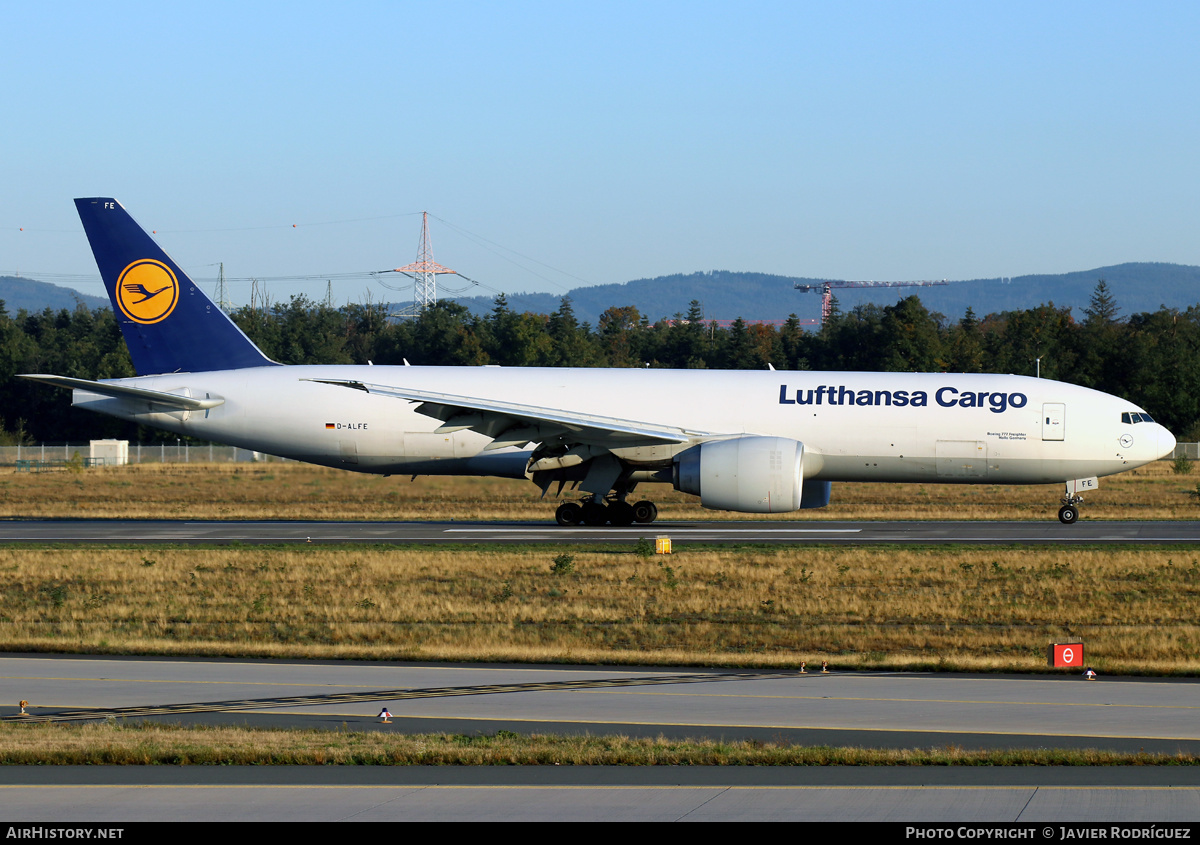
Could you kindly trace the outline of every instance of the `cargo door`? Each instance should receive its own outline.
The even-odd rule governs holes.
[[[982,441],[962,441],[940,440],[935,443],[936,470],[938,477],[951,478],[981,478],[986,476],[987,468],[986,442]]]
[[[1065,437],[1065,403],[1044,403],[1042,417],[1042,440],[1047,441],[1063,441]]]
[[[403,453],[406,457],[415,458],[447,458],[455,456],[455,444],[458,439],[452,433],[420,432],[405,432],[403,436]]]

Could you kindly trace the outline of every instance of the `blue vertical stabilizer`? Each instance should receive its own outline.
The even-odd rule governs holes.
[[[268,366],[273,364],[146,233],[116,200],[109,198],[84,198],[74,200],[135,367],[139,375],[179,372],[196,372]]]

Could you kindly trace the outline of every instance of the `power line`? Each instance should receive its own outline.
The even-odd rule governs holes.
[[[288,224],[275,224],[259,226],[213,228],[201,229],[158,229],[153,231],[157,234],[174,234],[255,231],[309,227],[327,226],[395,219],[421,214],[423,212],[409,212],[397,214],[358,218],[352,218],[339,220],[303,222]]]
[[[230,284],[297,283],[326,282],[375,281],[387,288],[396,290],[383,282],[380,276],[395,270],[364,270],[334,273],[292,274],[273,276],[225,276],[222,264],[216,277],[192,276],[195,281],[221,286]],[[537,278],[564,291],[571,290],[567,286],[532,269],[509,255],[517,257],[588,285],[595,283],[493,241],[435,215],[428,215],[458,233],[469,241]],[[347,224],[409,217],[427,212],[410,212],[390,215],[290,224],[200,229],[153,230],[155,234],[206,233],[252,231]],[[98,285],[103,283],[99,275],[26,271],[22,274],[10,273],[46,282],[74,285]],[[443,288],[456,296],[461,296],[478,287],[494,294],[503,293],[499,289],[457,273],[469,285],[459,288]],[[206,266],[219,266],[215,263]]]
[[[533,271],[491,247],[508,252],[574,279],[592,287],[595,283],[577,276],[497,243],[467,230],[435,215],[430,215],[440,222],[471,240],[478,245],[543,280],[564,290],[570,290],[566,286]]]

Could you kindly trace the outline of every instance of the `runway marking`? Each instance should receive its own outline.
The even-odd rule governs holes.
[[[1009,707],[1092,707],[1123,708],[1200,710],[1200,705],[1164,704],[1145,705],[1104,702],[1053,702],[971,699],[934,699],[886,697],[870,697],[791,695],[734,694],[718,693],[684,693],[633,691],[634,695],[666,697],[681,696],[692,698],[722,698],[846,702],[921,703],[987,705],[999,705]],[[609,690],[594,690],[586,689],[580,691],[590,694],[614,694]]]
[[[710,534],[759,534],[764,533],[759,529],[687,528],[677,528],[642,526],[643,527],[607,528],[602,527],[580,528],[551,527],[541,528],[461,528],[443,529],[444,533],[538,533],[594,535],[606,531],[618,530],[625,535],[647,530],[664,531],[669,530],[677,534],[699,533]],[[771,533],[844,534],[854,534],[861,533],[863,529],[773,528]]]
[[[206,680],[184,679],[179,680],[146,678],[88,677],[24,676],[12,676],[0,675],[0,680],[52,681],[72,682],[81,681],[122,683],[127,684],[181,684],[238,686],[242,685],[257,686],[278,686],[360,688],[368,684],[335,684],[316,682],[307,683],[260,681],[247,681],[231,679],[217,680]]]
[[[114,718],[133,718],[141,716],[253,710],[281,707],[376,701],[391,701],[522,692],[582,689],[612,686],[631,686],[765,679],[794,676],[795,672],[763,672],[629,677],[573,681],[539,682],[520,684],[502,684],[478,686],[388,690],[357,693],[335,693],[323,695],[230,700],[226,701],[76,710],[44,715],[15,715],[0,717],[0,722],[46,723]]]
[[[366,683],[340,684],[317,682],[253,681],[231,679],[211,680],[179,679],[180,680],[147,678],[87,677],[21,676],[10,676],[0,675],[0,680],[45,681],[74,682],[79,681],[120,683],[125,684],[163,684],[186,685],[260,686],[277,687],[297,687],[312,688],[317,687],[355,689],[363,689],[372,686]]]
[[[718,530],[681,531],[659,527],[657,533],[670,533],[679,539],[695,541],[734,539],[744,536],[767,542],[805,541],[836,543],[864,543],[874,545],[908,544],[945,545],[1013,544],[1036,545],[1054,544],[1067,546],[1109,543],[1130,544],[1195,545],[1200,537],[1138,536],[1104,536],[1084,537],[1028,536],[916,535],[905,533],[862,533],[858,530],[830,530],[820,533],[784,529],[767,532]],[[462,533],[471,536],[466,529],[433,529],[415,533],[388,532],[348,535],[307,535],[300,531],[292,534],[266,535],[247,532],[226,532],[210,535],[176,533],[137,538],[106,534],[56,534],[52,536],[19,536],[0,533],[0,542],[41,544],[67,542],[106,544],[139,541],[153,544],[189,541],[204,543],[250,542],[261,543],[399,543],[447,541]],[[524,533],[502,529],[474,529],[493,533],[492,540],[523,538],[532,542],[558,542],[565,539],[607,541],[633,540],[638,534],[634,531],[614,532],[608,529],[529,529]]]
[[[618,791],[689,791],[693,792],[758,791],[834,791],[838,790],[927,792],[932,791],[1082,791],[1086,790],[1123,791],[1199,791],[1200,787],[1189,785],[1013,785],[927,784],[915,785],[879,784],[810,784],[802,785],[686,784],[458,784],[428,783],[364,784],[253,784],[248,783],[210,784],[162,784],[132,781],[118,784],[0,784],[0,790],[73,790],[88,789],[109,790],[126,789],[189,790],[394,790],[417,791],[429,790]]]
[[[1026,730],[1016,731],[993,731],[962,728],[892,727],[790,724],[678,722],[552,718],[439,715],[413,715],[392,713],[393,720],[428,720],[473,722],[596,725],[604,726],[608,725],[641,727],[700,728],[716,730],[742,729],[829,732],[970,735],[1006,737],[1011,736],[1023,736],[1081,740],[1106,739],[1148,740],[1162,742],[1198,742],[1200,737],[1190,736],[1100,733],[1092,734],[1076,734]],[[329,717],[356,718],[374,721],[376,716],[359,713],[328,713],[324,711],[312,711],[304,714]],[[283,715],[270,710],[261,712],[270,715]]]
[[[254,681],[229,678],[215,680],[111,677],[101,676],[76,676],[0,675],[0,680],[75,682],[79,681],[110,682],[128,684],[171,684],[277,686],[348,688],[366,688],[373,685],[366,683],[338,683],[320,682]],[[377,671],[402,672],[406,674],[421,672],[500,672],[508,674],[531,673],[544,673],[542,669],[458,667],[449,668],[435,667],[369,667],[355,666],[356,670],[365,668]],[[253,667],[254,664],[228,662],[219,665]],[[610,679],[603,677],[578,680],[589,682],[603,682]],[[308,669],[312,667],[302,664],[282,664],[293,668],[297,667]],[[567,671],[563,674],[588,674],[587,670]],[[184,661],[176,661],[180,665],[195,665]],[[332,667],[339,669],[345,669],[350,667]],[[791,670],[774,670],[781,672]],[[719,675],[713,677],[719,680]]]
[[[691,728],[718,730],[740,729],[899,734],[912,733],[939,735],[1021,736],[1084,740],[1097,739],[1113,739],[1196,742],[1200,737],[1190,736],[1107,733],[1077,734],[1027,730],[993,731],[964,728],[895,727],[854,725],[750,723],[669,722],[655,721],[520,717],[516,719],[491,715],[429,715],[396,713],[393,719],[409,721],[433,720],[444,721],[547,724],[576,724],[580,725]],[[168,705],[161,708],[136,708],[146,712],[132,712],[135,708],[78,711],[42,716],[0,716],[0,722],[31,723],[49,723],[94,720],[111,717],[131,718],[139,716],[171,715],[253,709],[265,715],[286,715],[290,712],[316,716],[366,720],[374,723],[376,718],[373,714],[353,711],[301,710],[276,710],[270,708],[282,700],[262,699],[260,707],[222,707],[228,702],[218,702],[208,706]],[[537,691],[533,689],[485,690],[478,692],[462,692],[457,695],[486,694],[493,692]],[[340,696],[328,696],[341,700],[333,703],[352,703],[356,700],[380,700],[376,698],[348,698]],[[436,693],[428,696],[397,696],[411,699],[436,696],[437,691],[410,691]],[[303,707],[305,703],[320,707],[321,701],[310,701],[290,706]],[[391,693],[385,691],[377,694],[382,697]]]
[[[850,670],[839,672],[831,671],[826,677],[863,682],[901,678],[911,681],[935,681],[939,683],[1035,684],[1056,684],[1080,680],[1080,676],[1048,673],[1044,676],[1010,677],[980,677],[976,676],[958,677],[948,674],[942,674],[935,678],[926,673],[906,673],[901,671],[885,672],[857,672]],[[1104,689],[1099,684],[1117,685],[1118,689],[1128,690],[1130,684],[1135,684],[1135,689],[1146,687],[1190,688],[1189,692],[1196,692],[1200,682],[1193,678],[1180,678],[1169,681],[1156,681],[1128,676],[1110,676],[1097,683],[1091,684],[1088,689]]]

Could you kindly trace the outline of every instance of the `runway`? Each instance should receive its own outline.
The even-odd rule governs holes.
[[[1200,789],[1177,769],[1138,770],[1138,785],[1121,784],[1125,770],[1039,769],[1019,772],[1027,783],[1006,785],[980,784],[981,772],[938,769],[765,769],[665,767],[651,769],[550,767],[306,768],[301,770],[260,767],[39,768],[35,770],[0,768],[0,801],[7,815],[27,824],[81,822],[113,826],[133,822],[361,822],[464,821],[492,823],[510,821],[624,822],[890,822],[872,832],[905,837],[905,825],[1015,825],[1028,840],[1053,841],[1062,837],[1061,825],[1112,835],[1108,823],[1134,824],[1139,835],[1194,833],[1200,813]],[[951,827],[941,838],[986,838]],[[752,777],[767,783],[744,783]]]
[[[173,659],[0,656],[0,718],[10,719],[22,697],[38,718],[162,720],[175,723],[465,734],[531,733],[697,738],[865,747],[1065,748],[1200,754],[1200,683],[1192,680],[995,676],[834,672],[830,675],[617,667],[476,666]],[[729,820],[964,822],[1185,822],[1200,819],[1200,767],[1077,768],[581,767],[79,767],[0,767],[0,803],[13,817],[31,821],[211,820],[215,809],[227,820]],[[518,544],[634,543],[641,537],[669,536],[675,544],[1072,544],[1200,544],[1200,522],[1079,522],[1069,527],[1048,519],[1028,522],[668,521],[626,528],[565,528],[546,523],[16,520],[0,522],[0,543],[242,543]],[[396,717],[385,727],[374,717],[385,705]]]
[[[662,522],[626,527],[564,527],[542,522],[430,522],[103,520],[0,520],[0,543],[310,543],[467,544],[477,543],[548,544],[604,542],[635,543],[639,538],[670,537],[674,543],[733,544],[987,544],[1068,545],[1072,544],[1163,545],[1200,543],[1200,521],[1081,521],[1068,526],[1051,519],[1035,521],[913,521],[849,522],[781,520],[763,521]]]
[[[269,661],[0,656],[0,702],[28,698],[35,718],[91,712],[99,719],[126,708],[139,719],[409,732],[618,734],[904,747],[1084,747],[1200,753],[1200,682],[1191,680],[992,676],[881,673],[707,672],[691,669],[340,663]],[[29,820],[126,820],[159,818],[169,804],[175,819],[210,817],[216,801],[224,819],[474,819],[816,819],[1048,821],[1180,821],[1200,818],[1200,767],[986,769],[554,767],[540,768],[342,768],[234,770],[40,767],[0,769],[0,800],[13,817]],[[385,705],[397,719],[383,726],[375,716]],[[8,704],[0,709],[5,721],[19,718]]]

